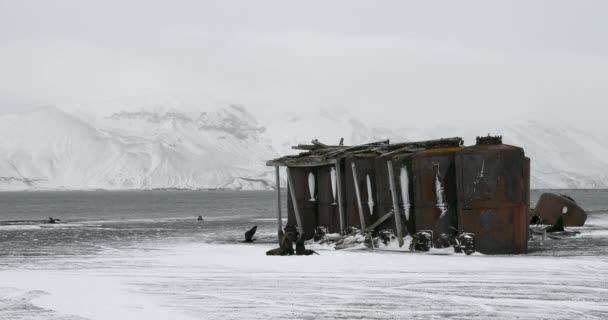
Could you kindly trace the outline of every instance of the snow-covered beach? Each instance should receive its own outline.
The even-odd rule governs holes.
[[[501,319],[603,319],[608,312],[608,224],[603,191],[577,191],[574,196],[592,211],[585,227],[575,229],[582,233],[574,238],[546,241],[543,246],[533,245],[528,255],[511,256],[457,255],[444,251],[422,253],[358,250],[337,251],[326,245],[309,245],[321,255],[310,256],[268,257],[264,252],[276,246],[275,223],[272,218],[273,192],[251,193],[197,193],[127,194],[123,193],[87,195],[94,198],[105,197],[113,211],[121,212],[123,198],[130,199],[138,209],[151,198],[168,197],[156,209],[173,217],[161,218],[158,212],[109,214],[106,220],[79,219],[77,213],[64,224],[49,226],[42,224],[6,224],[0,226],[2,241],[0,261],[0,319],[303,319],[400,319],[404,318]],[[89,212],[85,204],[75,207],[72,193],[59,193],[47,199],[78,212]],[[202,204],[215,208],[201,225],[193,217],[185,217],[185,211]],[[253,224],[259,225],[255,244],[240,243],[243,231]],[[41,202],[39,194],[29,194],[30,202]],[[13,202],[4,194],[4,203]],[[63,203],[53,197],[62,197]]]
[[[466,256],[396,253],[346,252],[319,250],[322,255],[307,257],[268,257],[263,254],[271,245],[229,245],[193,244],[165,248],[147,252],[122,252],[118,254],[105,254],[91,260],[73,261],[75,267],[54,271],[48,269],[21,271],[1,271],[2,303],[6,319],[27,319],[28,313],[36,319],[36,307],[27,312],[27,304],[54,312],[52,319],[71,319],[68,315],[92,319],[250,319],[284,318],[289,319],[393,319],[411,318],[502,319],[603,319],[608,312],[608,261],[606,257],[562,258],[530,256]]]

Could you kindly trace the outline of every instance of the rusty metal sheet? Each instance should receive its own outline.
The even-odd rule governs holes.
[[[406,226],[408,234],[413,234],[417,232],[416,225],[416,208],[415,204],[413,176],[412,165],[412,155],[407,155],[405,156],[400,156],[392,159],[393,167],[396,176],[395,179],[397,180],[395,185],[397,194],[399,198],[399,205],[403,218],[402,220]],[[406,192],[404,192],[404,184],[407,184]],[[406,216],[406,208],[409,214]]]
[[[370,156],[368,157],[350,157],[346,159],[345,164],[346,174],[344,174],[345,181],[346,215],[346,226],[361,226],[354,183],[351,167],[352,163],[355,163],[358,178],[356,182],[359,186],[365,224],[369,226],[371,225],[384,214],[378,214],[378,202],[376,188],[375,157]],[[371,198],[368,192],[368,175],[371,188]]]
[[[586,212],[575,202],[563,196],[550,193],[543,193],[538,201],[534,214],[540,216],[545,224],[555,224],[560,216],[563,217],[564,226],[582,226],[586,223],[587,216]]]
[[[513,207],[505,207],[478,209],[459,209],[459,220],[461,231],[475,234],[477,239],[476,246],[476,251],[486,254],[518,254],[526,252],[527,248],[527,228],[523,229],[519,226],[526,224],[527,218],[526,206],[517,206]]]
[[[296,199],[302,220],[302,224],[305,239],[311,239],[314,235],[314,230],[318,224],[317,216],[318,206],[318,201],[310,201],[311,197],[309,189],[309,174],[312,173],[316,178],[316,169],[314,168],[290,168],[290,170],[295,188],[292,186],[288,186],[288,193],[292,187],[295,191]],[[297,225],[291,197],[287,197],[288,217],[288,224]],[[318,195],[317,183],[315,178],[315,183],[314,196]]]
[[[378,157],[375,161],[376,190],[377,208],[378,213],[382,216],[391,211],[393,207],[392,199],[388,177],[387,159]],[[375,230],[392,230],[396,234],[395,220],[394,217],[388,219],[379,225]]]
[[[479,251],[486,254],[514,254],[525,253],[527,249],[529,185],[529,175],[526,176],[526,160],[523,149],[501,144],[484,144],[464,149],[456,155],[458,198],[458,211],[459,231],[472,233],[476,234]]]
[[[321,166],[323,167],[316,167],[318,192],[318,225],[326,228],[331,233],[339,233],[341,232],[340,228],[339,213],[337,202],[337,188],[332,186],[332,174],[335,178],[334,166]],[[338,182],[334,179],[335,183]]]
[[[411,159],[412,163],[413,189],[415,209],[415,230],[433,230],[433,235],[435,239],[442,234],[450,234],[454,233],[457,226],[457,202],[455,165],[454,154],[461,148],[441,148],[443,149],[430,150],[413,155]]]

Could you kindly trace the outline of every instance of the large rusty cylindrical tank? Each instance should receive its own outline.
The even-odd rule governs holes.
[[[417,153],[411,156],[411,170],[413,181],[413,186],[415,221],[415,231],[433,230],[433,242],[442,234],[453,235],[456,231],[458,223],[457,218],[457,207],[455,155],[462,148],[458,147],[447,147],[431,149]]]
[[[472,233],[476,235],[476,247],[479,252],[486,254],[521,254],[527,251],[528,230],[529,190],[529,166],[522,148],[502,144],[502,137],[484,137],[477,139],[477,145],[466,148],[456,154],[456,175],[458,191],[458,219],[460,232]]]
[[[587,217],[586,213],[573,199],[566,196],[549,193],[542,194],[537,203],[534,214],[542,218],[543,223],[552,225],[557,223],[557,220],[561,217],[563,217],[563,226],[582,226],[585,224]]]

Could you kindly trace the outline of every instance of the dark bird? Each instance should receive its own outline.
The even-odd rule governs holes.
[[[257,230],[257,226],[253,226],[249,231],[245,232],[245,242],[252,242],[256,239],[253,239],[253,237],[255,234]]]

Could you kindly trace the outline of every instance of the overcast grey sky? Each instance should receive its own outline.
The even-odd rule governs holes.
[[[120,109],[123,101],[162,101],[166,97],[187,100],[191,106],[203,108],[210,102],[243,104],[252,111],[265,115],[305,107],[315,108],[340,106],[375,125],[400,126],[443,120],[460,120],[473,115],[480,119],[503,117],[510,119],[531,118],[553,113],[556,119],[569,122],[594,120],[596,126],[605,118],[608,99],[608,1],[299,1],[88,1],[0,0],[0,113],[41,105],[54,105],[65,108],[99,111],[103,108]]]

